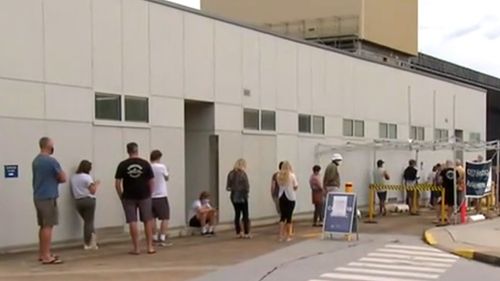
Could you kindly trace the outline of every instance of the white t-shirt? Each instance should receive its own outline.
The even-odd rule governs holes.
[[[206,207],[211,208],[211,206],[209,202],[207,202],[204,204],[200,201],[202,200],[195,200],[192,205],[190,215],[189,217],[191,218],[195,216],[198,212],[198,210],[202,208],[202,207]]]
[[[96,196],[91,194],[89,188],[94,182],[91,176],[85,173],[79,173],[81,174],[76,174],[71,177],[71,186],[73,195],[75,199],[80,199],[89,197],[94,198]]]
[[[298,186],[298,182],[296,178],[295,174],[291,173],[290,176],[290,178],[287,184],[282,186],[280,183],[279,190],[279,196],[280,198],[283,194],[284,193],[288,200],[292,201],[296,201],[296,193],[294,189],[295,186]]]
[[[154,175],[154,186],[152,194],[152,198],[158,198],[167,197],[168,195],[167,183],[165,177],[168,177],[169,174],[167,169],[165,165],[160,163],[153,163],[151,164]]]

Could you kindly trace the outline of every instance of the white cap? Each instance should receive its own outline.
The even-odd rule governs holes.
[[[333,161],[342,161],[343,159],[342,155],[338,153],[337,153],[333,154],[333,155],[331,159]]]

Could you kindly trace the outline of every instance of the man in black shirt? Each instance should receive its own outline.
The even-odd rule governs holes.
[[[403,175],[404,185],[409,187],[411,186],[415,186],[417,183],[419,178],[418,177],[418,171],[416,167],[417,162],[414,160],[409,160],[409,165],[405,170]],[[414,191],[407,191],[406,203],[407,203],[409,207],[412,214],[416,213],[418,210],[418,192]],[[415,196],[417,197],[417,206],[413,206],[414,195]],[[414,209],[416,208],[417,210]]]
[[[455,203],[456,202],[459,207],[462,200],[463,191],[457,191],[457,197],[455,202],[454,199],[455,196],[454,191],[455,187],[455,178],[458,179],[459,175],[458,171],[454,167],[453,161],[447,161],[444,169],[440,173],[439,178],[439,182],[445,190],[445,196],[444,200],[448,210],[448,222],[451,217]],[[456,176],[454,176],[454,170]]]
[[[139,233],[137,223],[137,210],[139,210],[141,220],[144,224],[148,250],[148,254],[155,254],[152,239],[152,225],[153,221],[151,191],[153,186],[154,175],[150,164],[145,160],[138,157],[138,145],[134,142],[127,144],[127,151],[129,158],[121,162],[118,166],[115,176],[115,187],[124,209],[126,221],[129,225],[130,233],[133,245],[133,250],[129,253],[135,255],[140,254],[139,243]]]

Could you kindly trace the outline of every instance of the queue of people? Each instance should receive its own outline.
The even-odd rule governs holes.
[[[409,162],[407,167],[404,171],[402,176],[403,180],[403,185],[408,186],[413,186],[420,183],[426,183],[431,185],[443,187],[445,191],[445,197],[441,198],[441,191],[431,191],[428,205],[438,210],[438,219],[440,215],[440,205],[442,199],[447,211],[446,221],[449,222],[454,210],[454,206],[460,206],[465,203],[466,175],[464,166],[460,160],[454,162],[449,160],[444,163],[438,163],[434,165],[428,175],[423,179],[420,177],[416,161],[412,159]],[[374,171],[372,184],[385,185],[390,178],[388,173],[383,166],[384,160],[377,160],[377,169]],[[412,191],[408,190],[406,193],[405,203],[409,206],[410,212],[417,211],[412,209],[419,206],[414,206],[413,201],[420,202],[420,195],[418,191]],[[387,213],[386,207],[387,195],[387,191],[378,191],[377,195],[379,203],[379,214],[384,215]],[[478,213],[480,208],[480,200],[474,199],[473,202]],[[482,156],[479,156],[474,162],[483,162]],[[455,191],[455,184],[456,186],[456,194]]]
[[[170,246],[167,235],[170,212],[170,204],[168,198],[168,183],[170,175],[167,168],[162,162],[162,153],[158,150],[152,150],[149,161],[139,157],[139,146],[132,141],[126,147],[128,158],[120,162],[115,172],[115,188],[123,209],[131,240],[132,248],[129,254],[134,255],[141,254],[139,242],[139,220],[144,226],[147,254],[156,254],[155,245]],[[60,264],[64,261],[51,252],[52,228],[58,224],[58,211],[57,200],[59,196],[58,185],[67,182],[67,177],[60,164],[52,155],[54,151],[54,141],[47,137],[39,139],[40,152],[32,162],[34,202],[39,226],[39,261],[43,264]],[[83,159],[70,179],[71,191],[75,204],[75,209],[83,222],[83,250],[98,250],[98,246],[94,222],[97,202],[96,195],[100,187],[100,181],[91,178],[92,162]],[[293,215],[295,209],[299,184],[290,162],[282,161],[278,165],[279,170],[273,174],[271,185],[271,196],[279,217],[278,241],[291,241],[293,232]],[[252,239],[249,206],[250,183],[246,172],[247,164],[244,159],[238,159],[228,174],[226,188],[229,193],[229,197],[234,209],[234,230],[238,238]],[[330,191],[340,190],[340,178],[338,167],[342,160],[341,154],[334,154],[322,180],[320,175],[321,167],[315,164],[309,181],[314,209],[313,226],[321,226],[323,221],[325,196]],[[217,209],[210,204],[210,194],[204,190],[193,203],[189,216],[188,225],[199,229],[202,236],[214,236],[217,222]]]

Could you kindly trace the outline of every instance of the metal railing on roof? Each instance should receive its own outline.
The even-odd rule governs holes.
[[[326,38],[336,36],[346,36],[359,35],[359,17],[354,15],[350,16],[339,16],[309,19],[277,23],[265,24],[264,26],[275,32],[288,36],[304,39]]]

